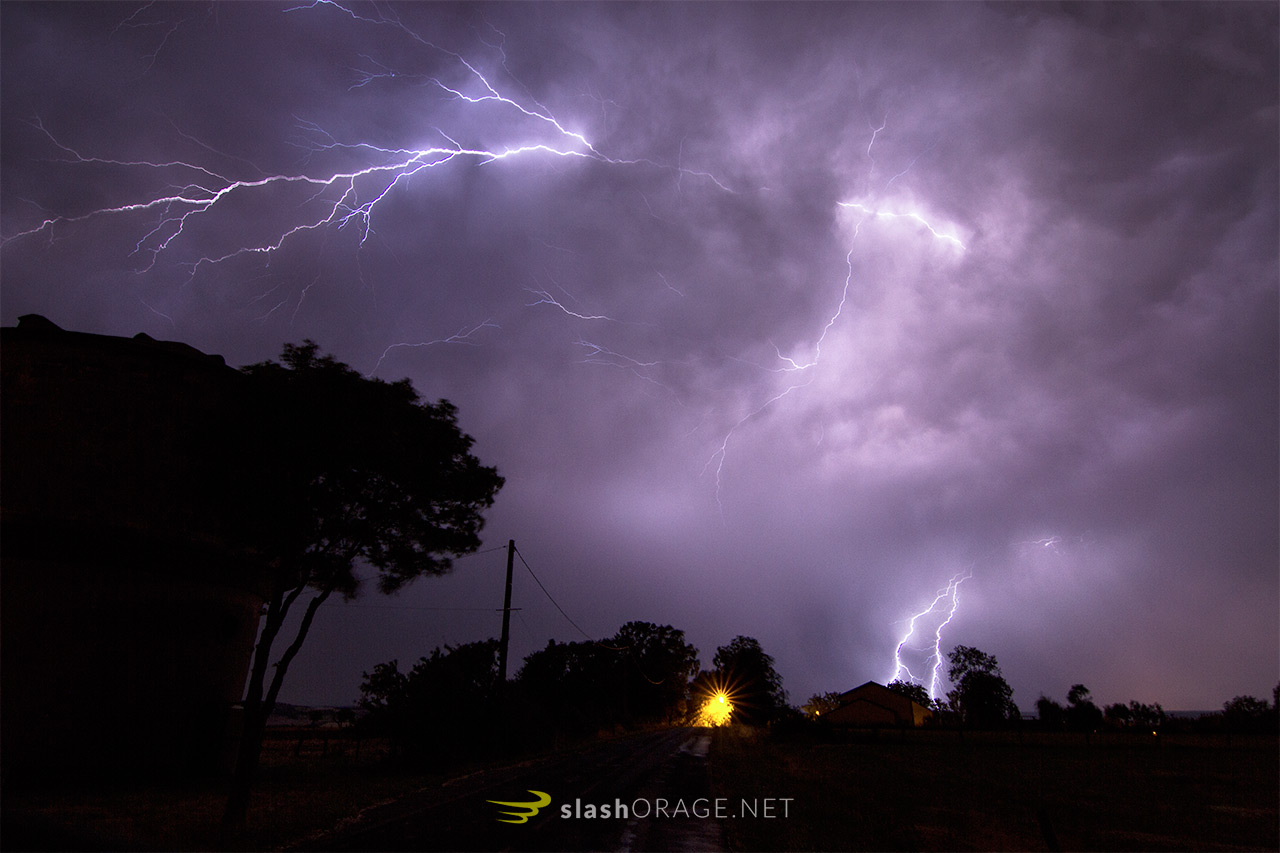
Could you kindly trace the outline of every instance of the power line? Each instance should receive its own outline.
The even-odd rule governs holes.
[[[623,650],[620,648],[614,648],[598,642],[580,627],[564,610],[556,601],[539,579],[527,562],[517,547],[514,552],[520,557],[521,562],[529,572],[539,587],[551,602],[566,620],[585,637],[590,641],[611,649],[617,651]]]
[[[505,550],[506,546],[495,546],[495,547],[472,552],[465,554],[459,555],[454,559],[462,559],[468,557],[481,555],[498,551]]]
[[[442,607],[407,605],[395,605],[391,604],[385,605],[365,604],[337,601],[326,601],[320,606],[330,608],[348,608],[377,609],[382,610],[389,609],[427,611],[467,612],[500,612],[502,608],[476,607]]]
[[[457,560],[505,550],[505,546],[495,546],[495,547],[453,556],[452,559]],[[379,580],[382,575],[380,571],[363,577],[360,573],[356,572],[352,575],[358,583],[373,582]],[[477,609],[489,609],[487,608],[474,608]],[[363,566],[368,564],[359,564]]]
[[[666,678],[656,681],[648,676],[643,670],[632,646],[612,646],[595,639],[585,632],[560,606],[555,600],[533,571],[517,547],[514,552],[520,557],[521,562],[547,597],[566,620],[591,642],[605,649],[618,652],[627,652],[638,673],[647,681],[655,685],[662,684]]]

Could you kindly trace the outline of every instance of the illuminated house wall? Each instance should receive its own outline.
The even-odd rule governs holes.
[[[216,761],[231,705],[241,699],[266,584],[266,572],[224,538],[219,517],[201,502],[201,481],[213,430],[242,377],[221,360],[182,344],[68,332],[33,314],[0,331],[0,483],[0,765],[6,771],[145,773],[209,768]]]
[[[874,682],[868,682],[839,696],[840,706],[823,716],[830,724],[853,726],[920,726],[933,714],[929,709]]]

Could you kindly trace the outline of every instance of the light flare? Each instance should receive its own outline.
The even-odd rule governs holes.
[[[701,698],[701,704],[695,717],[694,726],[718,727],[727,725],[731,722],[735,708],[734,700],[734,692],[731,686],[713,679],[708,690]]]

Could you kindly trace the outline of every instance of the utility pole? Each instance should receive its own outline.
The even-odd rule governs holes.
[[[508,544],[505,591],[499,654],[499,683],[505,685],[507,674],[508,653],[512,587],[513,566],[515,551],[515,543],[513,539]]]

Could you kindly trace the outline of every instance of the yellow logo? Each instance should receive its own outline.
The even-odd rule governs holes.
[[[511,811],[504,810],[499,813],[511,816],[508,818],[499,817],[497,821],[518,824],[528,822],[529,817],[536,816],[539,810],[551,803],[551,797],[543,792],[529,789],[529,793],[537,796],[539,800],[524,802],[513,802],[488,800],[488,802],[503,806],[513,807]]]

